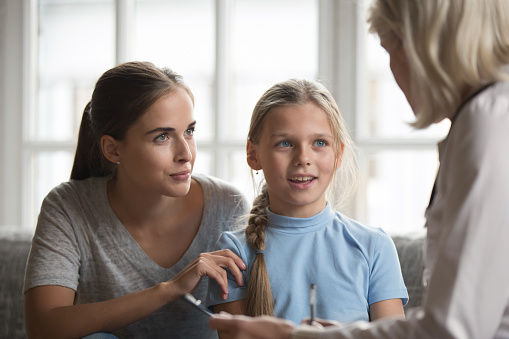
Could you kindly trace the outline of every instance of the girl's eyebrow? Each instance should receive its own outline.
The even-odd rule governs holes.
[[[272,133],[274,134],[270,135],[270,138],[278,138],[280,137],[285,138],[291,137],[294,135],[290,133],[286,133],[282,132],[284,133]],[[312,135],[313,138],[322,138],[324,137],[333,138],[333,135],[328,133],[317,133]]]
[[[159,127],[146,132],[146,135],[157,133],[168,132],[172,132],[176,131],[176,129],[172,127]],[[187,129],[192,128],[196,125],[196,121],[194,121],[188,125],[187,128]]]
[[[286,137],[291,136],[291,134],[285,133],[274,133],[270,135],[271,138]]]

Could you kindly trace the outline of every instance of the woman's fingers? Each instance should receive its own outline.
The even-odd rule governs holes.
[[[243,287],[244,283],[241,271],[246,269],[246,266],[240,257],[239,257],[230,250],[226,249],[227,250],[223,250],[207,253],[203,253],[203,255],[210,256],[213,261],[219,266],[223,268],[228,268],[235,278],[238,285]]]
[[[242,268],[244,270],[246,269],[246,265],[245,264],[240,257],[228,249],[223,249],[225,250],[220,250],[213,252],[211,252],[211,254],[215,254],[230,258],[234,260],[237,266]]]
[[[237,283],[242,287],[244,283],[240,269],[246,269],[245,265],[239,257],[229,250],[221,250],[221,251],[202,253],[190,263],[175,277],[171,280],[175,285],[180,293],[192,292],[203,276],[207,276],[216,281],[219,285],[223,293],[223,298],[226,299],[228,294],[228,280],[225,268],[229,269],[235,277]]]

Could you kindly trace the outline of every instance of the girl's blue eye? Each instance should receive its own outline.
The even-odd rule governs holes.
[[[318,147],[323,147],[327,146],[327,142],[323,140],[316,140],[314,143],[315,146]]]
[[[190,128],[186,130],[184,134],[187,136],[193,136],[195,131],[195,128]]]
[[[280,142],[277,145],[277,146],[282,147],[291,147],[291,145],[290,141],[286,140],[284,140]]]

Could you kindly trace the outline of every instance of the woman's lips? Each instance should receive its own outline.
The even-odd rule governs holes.
[[[184,181],[189,179],[191,175],[190,172],[191,171],[181,171],[183,172],[173,173],[175,174],[170,174],[170,177],[174,179],[175,180],[180,181]]]

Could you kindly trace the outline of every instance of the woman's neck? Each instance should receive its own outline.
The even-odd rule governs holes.
[[[125,185],[121,182],[117,180],[110,180],[108,183],[108,200],[112,209],[124,225],[135,225],[142,227],[149,225],[156,224],[162,220],[166,220],[180,210],[184,209],[193,195],[189,195],[191,189],[186,196],[180,197],[171,197],[147,191],[133,189],[131,186]],[[199,185],[193,181],[191,187]]]

